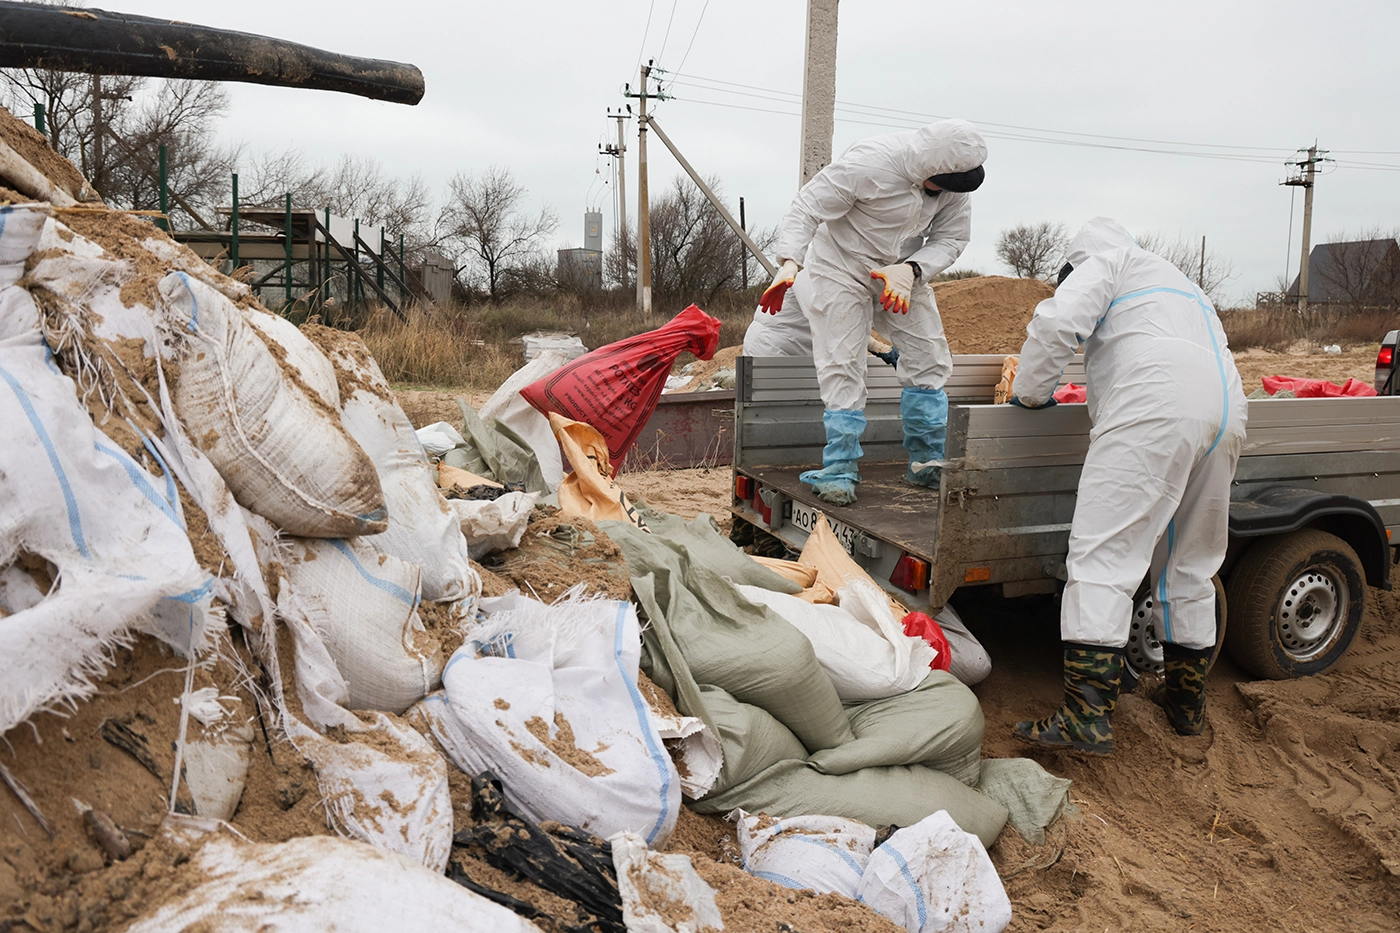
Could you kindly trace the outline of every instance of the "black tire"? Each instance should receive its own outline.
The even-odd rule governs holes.
[[[1149,580],[1145,579],[1134,597],[1129,642],[1126,648],[1121,690],[1130,693],[1144,674],[1160,674],[1163,669],[1163,654],[1162,644],[1150,625],[1153,599]],[[1207,674],[1219,658],[1227,631],[1228,605],[1227,593],[1219,577],[1215,575],[1212,579],[1216,598],[1216,639]]]
[[[1311,528],[1256,542],[1243,554],[1231,575],[1227,590],[1233,618],[1224,646],[1232,659],[1248,672],[1264,679],[1288,679],[1319,673],[1333,666],[1345,653],[1360,627],[1366,600],[1365,580],[1357,554],[1343,539]]]

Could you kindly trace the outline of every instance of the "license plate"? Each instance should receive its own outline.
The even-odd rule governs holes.
[[[815,529],[818,516],[822,514],[817,508],[794,501],[790,519],[791,524],[805,532],[810,533]],[[854,544],[861,537],[861,533],[851,526],[827,517],[827,521],[846,551],[854,556]]]

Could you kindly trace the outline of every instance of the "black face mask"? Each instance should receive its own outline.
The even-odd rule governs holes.
[[[1063,283],[1073,270],[1073,266],[1067,261],[1060,269],[1057,277],[1056,286],[1062,285]]]

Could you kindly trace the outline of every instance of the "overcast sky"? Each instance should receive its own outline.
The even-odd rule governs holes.
[[[860,138],[951,115],[974,121],[988,137],[987,181],[974,198],[974,238],[957,267],[1001,273],[993,251],[996,234],[1012,224],[1049,220],[1075,227],[1098,213],[1116,217],[1132,230],[1192,239],[1229,258],[1236,273],[1224,293],[1240,304],[1297,270],[1303,189],[1279,186],[1294,150],[1316,141],[1336,159],[1316,184],[1313,241],[1377,226],[1400,227],[1399,3],[1350,0],[1321,4],[1288,0],[1052,3],[1002,0],[957,3],[845,0],[840,5],[835,153]],[[606,108],[623,106],[622,85],[636,82],[639,57],[675,73],[657,120],[702,174],[719,176],[728,202],[745,197],[750,226],[777,224],[796,189],[806,0],[616,0],[612,2],[289,2],[285,0],[95,0],[98,6],[277,36],[344,53],[409,62],[423,70],[428,91],[421,105],[408,107],[323,92],[229,85],[233,107],[222,132],[257,149],[301,148],[310,159],[332,161],[343,151],[376,157],[395,175],[418,174],[438,193],[452,173],[502,165],[560,216],[559,245],[581,245],[584,210],[600,204],[610,236],[613,217],[609,162],[596,149],[616,134]],[[649,147],[652,192],[668,186],[680,169],[655,138]],[[635,212],[637,169],[634,122],[629,123],[627,205]],[[1291,197],[1294,193],[1292,250],[1288,251]]]

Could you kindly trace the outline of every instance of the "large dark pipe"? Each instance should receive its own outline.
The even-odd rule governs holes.
[[[408,64],[347,56],[265,36],[93,9],[69,9],[0,0],[0,68],[43,68],[84,73],[228,81],[335,91],[408,105],[419,103],[424,93],[424,79],[418,68]]]

